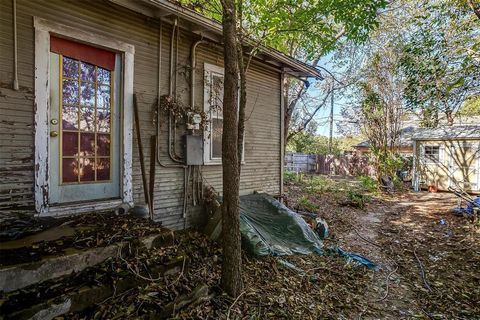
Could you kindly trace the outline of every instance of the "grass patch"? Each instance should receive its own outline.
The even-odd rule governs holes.
[[[360,182],[361,188],[370,193],[376,193],[378,190],[378,184],[377,180],[369,176],[359,176],[358,179]]]
[[[319,206],[317,205],[305,196],[303,196],[299,198],[297,202],[298,209],[309,212],[314,212],[319,209]]]

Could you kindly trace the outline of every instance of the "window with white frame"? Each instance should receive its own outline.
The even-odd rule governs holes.
[[[207,115],[209,122],[206,130],[204,130],[204,164],[221,164],[222,154],[223,115],[224,74],[224,69],[218,66],[206,63],[204,65],[204,111]],[[242,164],[245,160],[245,138],[243,141]]]
[[[207,115],[209,122],[208,126],[204,133],[204,164],[221,164],[222,146],[223,122],[223,90],[224,70],[220,67],[206,63],[204,66],[204,110]]]
[[[425,160],[427,160],[429,162],[439,162],[440,160],[440,146],[429,145],[425,145],[427,146],[424,146],[424,154]]]

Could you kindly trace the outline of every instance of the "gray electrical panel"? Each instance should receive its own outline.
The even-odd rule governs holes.
[[[203,136],[197,135],[184,135],[185,143],[185,157],[187,165],[203,165]]]

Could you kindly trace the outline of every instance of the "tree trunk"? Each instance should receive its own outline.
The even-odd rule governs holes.
[[[238,124],[238,160],[239,178],[241,175],[241,166],[243,155],[244,138],[245,126],[245,114],[247,97],[246,92],[246,74],[249,63],[245,64],[243,50],[242,46],[241,39],[237,39],[238,40],[237,44],[239,76],[240,80],[240,86],[239,93],[240,91],[239,101]],[[239,11],[238,15],[241,25],[242,19],[242,7],[243,3],[241,1],[239,4]],[[241,26],[238,31],[239,38],[241,38]]]
[[[237,297],[241,293],[242,287],[241,262],[241,244],[239,210],[239,183],[238,140],[238,59],[236,29],[236,11],[234,0],[222,0],[223,14],[224,65],[225,69],[224,87],[223,114],[222,155],[223,174],[222,233],[223,246],[222,275],[221,284],[226,293],[233,297]]]
[[[476,5],[474,2],[474,0],[467,0],[467,3],[468,5],[472,10],[477,17],[479,20],[480,18],[480,5]]]

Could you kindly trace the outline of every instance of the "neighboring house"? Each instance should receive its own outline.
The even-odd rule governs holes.
[[[469,126],[455,126],[443,127],[432,129],[417,129],[413,136],[414,146],[414,175],[413,184],[416,191],[430,186],[434,186],[439,190],[448,190],[448,187],[459,187],[469,192],[480,192],[480,125],[471,125]]]
[[[19,210],[42,215],[60,215],[115,208],[123,203],[132,204],[144,202],[138,143],[134,129],[133,93],[137,93],[141,134],[148,176],[151,158],[156,152],[153,199],[155,219],[172,228],[184,228],[202,219],[200,200],[204,186],[210,186],[222,193],[221,141],[222,133],[221,93],[223,78],[222,30],[220,24],[166,0],[41,1],[1,1],[0,39],[1,51],[0,78],[0,209],[5,213]],[[283,145],[283,76],[293,76],[299,78],[322,77],[316,69],[271,49],[263,48],[253,60],[247,74],[248,106],[240,193],[245,194],[260,190],[275,194],[282,193]],[[157,101],[166,95],[175,96],[182,105],[196,107],[198,114],[177,115],[157,109]],[[201,111],[205,111],[209,126],[203,132],[197,123],[202,120]]]
[[[411,126],[401,129],[395,146],[400,154],[406,156],[410,156],[413,154],[413,150],[412,135],[416,129]],[[353,146],[358,155],[366,155],[371,152],[370,147],[370,141],[367,140]]]

